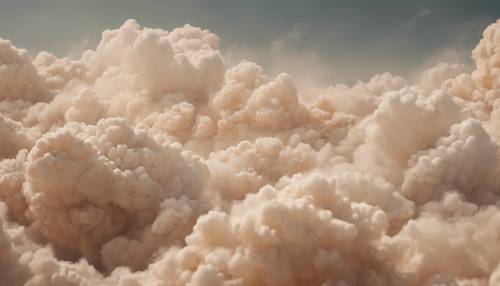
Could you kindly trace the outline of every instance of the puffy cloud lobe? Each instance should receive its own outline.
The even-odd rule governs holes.
[[[226,150],[212,153],[207,161],[207,165],[211,171],[210,182],[211,187],[215,190],[215,195],[220,194],[223,198],[234,199],[242,199],[246,194],[257,192],[259,188],[267,184],[274,184],[282,177],[304,172],[314,167],[317,154],[309,145],[300,143],[296,146],[284,146],[278,139],[266,137],[258,138],[254,143],[247,141],[240,142],[237,146],[227,148]]]
[[[218,92],[212,100],[213,107],[219,112],[220,119],[218,122],[218,126],[221,133],[229,133],[236,132],[241,133],[247,130],[252,133],[251,129],[261,130],[271,134],[283,129],[291,129],[299,119],[301,115],[301,107],[298,100],[296,88],[293,84],[289,75],[285,74],[280,74],[276,79],[269,81],[264,77],[260,68],[254,64],[243,62],[226,73],[226,83],[220,92]]]
[[[402,89],[398,92],[389,93],[373,113],[371,122],[366,128],[366,137],[365,142],[354,154],[354,161],[361,166],[384,176],[394,183],[399,183],[402,177],[402,172],[410,156],[421,149],[425,149],[433,145],[435,141],[447,131],[450,125],[460,120],[461,116],[459,107],[450,96],[442,93],[437,93],[427,97],[415,93],[411,90]]]
[[[436,147],[427,151],[422,151],[414,155],[406,172],[401,191],[407,196],[418,202],[427,201],[430,197],[439,195],[439,187],[445,190],[457,188],[461,192],[468,194],[472,192],[490,191],[488,184],[494,176],[497,163],[497,146],[492,143],[488,135],[477,121],[468,120],[450,127],[450,136],[444,137],[439,140]]]
[[[465,65],[461,64],[452,64],[442,62],[438,63],[438,64],[423,72],[420,78],[420,85],[429,92],[430,92],[441,87],[441,86],[446,80],[455,78],[459,75],[466,72],[467,69]]]
[[[485,89],[496,89],[500,88],[500,53],[498,47],[500,44],[500,34],[499,30],[500,24],[500,20],[487,27],[483,33],[483,37],[473,52],[473,57],[476,63],[476,69],[471,76]]]
[[[37,134],[32,133],[36,132],[26,128],[20,123],[0,114],[0,138],[2,145],[0,148],[0,158],[8,158],[16,155],[19,150],[24,149],[28,149],[32,147]]]
[[[0,270],[0,274],[2,278],[3,283],[7,283],[10,285],[21,285],[28,280],[29,276],[29,272],[26,266],[19,262],[20,257],[20,253],[15,252],[12,246],[12,239],[9,233],[12,229],[8,224],[7,207],[4,203],[0,203]]]
[[[48,88],[55,90],[61,89],[72,82],[76,82],[80,80],[90,80],[90,74],[89,69],[85,62],[81,60],[72,60],[69,58],[58,58],[54,55],[47,52],[41,52],[36,57],[34,63],[40,75],[44,80]]]
[[[383,73],[385,74],[376,75],[367,82],[359,82],[351,87],[341,84],[326,89],[316,100],[317,104],[323,108],[362,117],[373,112],[379,102],[381,96],[386,93],[392,91],[396,91],[405,86],[405,80],[389,73]]]
[[[0,199],[8,205],[10,218],[18,222],[25,222],[25,218],[24,213],[27,209],[27,205],[24,197],[22,193],[22,186],[24,182],[24,170],[28,152],[26,149],[19,152],[15,158],[2,160],[0,163]]]
[[[188,25],[169,31],[142,27],[131,19],[120,28],[105,31],[97,49],[84,51],[79,59],[60,58],[43,51],[32,60],[28,53],[1,39],[0,48],[0,278],[10,285],[112,285],[127,286],[150,285],[326,285],[406,285],[496,285],[500,280],[498,240],[500,169],[497,150],[500,143],[498,74],[499,22],[488,26],[472,55],[476,66],[470,73],[465,65],[441,63],[424,72],[416,83],[385,72],[351,86],[341,84],[303,94],[286,73],[270,78],[259,65],[245,61],[226,69],[219,47],[219,38],[209,31]]]
[[[198,196],[203,180],[203,167],[196,161],[189,162],[176,150],[158,144],[142,130],[134,130],[127,125],[125,120],[109,118],[98,122],[97,126],[86,126],[73,123],[52,133],[48,133],[38,140],[29,155],[26,164],[26,185],[24,192],[29,208],[28,216],[38,230],[50,240],[70,249],[74,249],[91,258],[103,243],[119,235],[141,230],[154,221],[156,215],[160,210],[160,204],[165,198],[186,195],[194,199]]]
[[[32,102],[42,101],[47,99],[47,91],[45,88],[45,83],[40,76],[31,59],[27,51],[19,49],[13,46],[11,42],[6,40],[0,39],[0,100],[10,100],[21,99]]]
[[[208,31],[187,25],[170,33],[157,29],[143,29],[133,20],[128,20],[120,29],[105,31],[96,52],[97,61],[107,73],[113,73],[121,71],[131,74],[137,87],[150,89],[152,92],[161,93],[181,91],[192,92],[202,91],[215,88],[222,78],[223,70],[223,61],[218,49],[218,38]]]
[[[228,214],[219,212],[210,212],[199,219],[192,233],[186,238],[187,246],[181,250],[173,250],[172,256],[166,255],[152,267],[162,277],[188,272],[188,281],[196,280],[196,273],[203,267],[211,266],[227,280],[237,284],[244,281],[245,285],[286,285],[319,284],[330,281],[336,282],[347,281],[354,283],[359,279],[358,274],[365,280],[371,275],[369,250],[372,242],[377,240],[389,226],[387,214],[380,207],[361,202],[353,202],[336,190],[335,180],[329,180],[320,176],[314,175],[298,181],[282,190],[278,190],[269,186],[261,188],[258,193],[248,196],[242,203],[236,203]],[[195,261],[199,268],[192,269],[193,265],[187,261]],[[390,199],[395,204],[398,196],[394,196]],[[354,261],[349,257],[358,257]]]
[[[75,99],[72,106],[65,112],[65,117],[67,121],[74,121],[81,122],[89,124],[96,124],[99,119],[106,117],[107,109],[106,104],[99,100],[93,91],[89,90],[83,90]]]
[[[398,235],[388,239],[386,243],[388,248],[398,249],[394,253],[400,271],[409,273],[413,281],[408,285],[417,285],[427,281],[438,280],[436,276],[440,276],[450,285],[495,285],[487,283],[491,274],[496,269],[499,257],[498,245],[493,241],[497,240],[499,212],[497,207],[491,206],[479,210],[476,205],[465,202],[457,193],[447,193],[441,201],[435,202],[421,213],[420,217],[409,222]],[[493,274],[490,281],[495,279],[499,274]],[[429,282],[424,285],[436,285]]]

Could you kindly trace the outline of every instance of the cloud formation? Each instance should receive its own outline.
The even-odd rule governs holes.
[[[500,224],[500,155],[500,20],[489,26],[472,54],[476,65],[471,72],[464,65],[441,63],[422,73],[419,81],[413,83],[387,72],[351,86],[339,84],[304,96],[287,73],[270,78],[258,64],[246,61],[228,67],[219,50],[219,38],[209,31],[188,25],[169,31],[142,27],[132,19],[117,29],[104,31],[97,49],[84,51],[79,59],[59,58],[45,51],[33,58],[7,40],[0,40],[0,278],[9,285],[45,286],[82,285],[211,285],[338,285],[498,285],[500,281],[500,248],[497,243]]]

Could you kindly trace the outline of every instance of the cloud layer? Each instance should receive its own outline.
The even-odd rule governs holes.
[[[287,73],[271,79],[258,64],[243,60],[234,66],[227,66],[219,50],[219,38],[209,31],[188,25],[169,31],[144,28],[131,19],[118,29],[104,31],[97,49],[85,51],[79,59],[59,58],[45,51],[33,58],[7,40],[0,40],[0,275],[5,285],[119,285],[123,286],[154,285],[228,286],[239,285],[362,285],[498,285],[500,281],[500,156],[500,21],[489,26],[472,54],[476,65],[470,72],[465,65],[441,63],[422,73],[420,80],[414,83],[386,72],[352,86],[336,85],[303,96]]]

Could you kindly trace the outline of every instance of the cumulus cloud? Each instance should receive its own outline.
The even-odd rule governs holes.
[[[260,65],[244,60],[233,65],[225,61],[219,50],[219,38],[210,31],[188,25],[170,31],[142,27],[129,19],[120,28],[104,31],[98,47],[83,52],[79,58],[60,58],[43,51],[34,58],[5,39],[0,42],[0,277],[6,285],[44,286],[49,285],[211,285],[336,285],[497,285],[500,280],[500,249],[497,242],[500,223],[500,124],[500,20],[487,27],[472,55],[476,67],[470,71],[460,63],[440,63],[423,72],[415,82],[387,73],[376,75],[367,82],[309,90],[306,96],[286,72],[270,77]],[[301,36],[297,29],[287,36],[293,39]],[[428,15],[424,10],[413,21]]]

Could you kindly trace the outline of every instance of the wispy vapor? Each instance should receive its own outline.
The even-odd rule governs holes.
[[[427,9],[421,9],[417,14],[406,23],[403,25],[403,29],[408,30],[412,30],[416,28],[418,21],[420,21],[431,14],[431,11]]]

